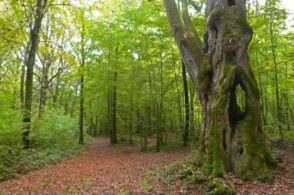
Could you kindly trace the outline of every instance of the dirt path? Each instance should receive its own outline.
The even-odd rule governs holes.
[[[15,195],[38,194],[98,194],[104,195],[113,194],[149,194],[160,194],[165,190],[160,184],[156,184],[151,185],[144,179],[148,173],[160,169],[176,160],[182,159],[190,151],[181,149],[174,151],[157,153],[153,152],[143,153],[136,147],[131,147],[127,146],[121,147],[120,146],[112,147],[108,146],[108,139],[103,138],[99,138],[89,145],[89,149],[81,155],[62,162],[56,165],[51,165],[41,169],[33,171],[16,179],[6,181],[0,184],[0,194],[6,195],[11,194]]]
[[[25,175],[20,176],[19,178],[6,181],[0,184],[0,195],[7,195],[11,194],[15,195],[44,194],[53,195],[57,194],[98,195],[106,195],[117,194],[121,195],[136,194],[168,194],[172,195],[185,194],[200,194],[195,185],[190,192],[183,190],[181,182],[177,185],[173,191],[168,191],[165,186],[159,182],[151,175],[157,172],[165,166],[177,160],[183,159],[189,152],[189,149],[180,149],[167,152],[162,152],[158,153],[152,152],[142,153],[138,147],[134,146],[118,146],[112,147],[108,145],[109,140],[104,138],[98,138],[89,145],[88,150],[81,155],[54,165],[50,165],[38,170],[32,171]],[[292,152],[276,151],[284,161],[283,166],[287,169],[283,171],[279,170],[273,171],[274,183],[249,182],[243,181],[233,176],[230,177],[236,187],[238,195],[294,195],[294,155]]]

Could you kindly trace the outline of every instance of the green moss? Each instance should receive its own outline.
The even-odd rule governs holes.
[[[208,182],[208,184],[209,190],[207,194],[212,195],[232,195],[236,194],[235,189],[233,184],[228,181],[224,180],[225,179],[215,178],[211,178]]]
[[[209,74],[210,75],[212,70],[210,65],[207,63],[208,64],[204,64],[201,66],[197,75],[198,79],[197,80],[199,81],[200,87],[204,92],[206,95],[209,91],[211,82],[210,78]]]
[[[201,190],[206,194],[211,194],[228,195],[235,194],[235,189],[233,184],[228,180],[224,178],[217,178],[213,176],[205,174],[201,169],[192,162],[188,160],[184,160],[186,161],[179,161],[176,163],[166,168],[161,176],[162,181],[166,183],[169,187],[169,189],[173,189],[174,186],[177,180],[181,180],[186,185],[197,185],[197,188]]]
[[[264,156],[267,164],[270,168],[277,168],[279,167],[279,163],[278,162],[272,155],[268,148],[265,146],[264,149],[263,154],[264,152]]]
[[[223,15],[224,15],[221,10],[221,9],[217,7],[215,8],[214,9],[210,11],[208,18],[208,26],[212,27],[213,26],[214,26],[221,20]]]
[[[247,180],[251,180],[256,179],[262,181],[267,181],[271,180],[264,154],[263,150],[263,146],[258,142],[257,138],[256,129],[257,129],[256,124],[258,124],[259,120],[258,112],[254,113],[247,114],[246,118],[241,122],[237,125],[236,130],[239,141],[242,146],[244,151],[242,156],[237,156],[234,165],[234,173],[242,178]],[[236,155],[239,155],[237,150]]]
[[[235,67],[227,65],[224,65],[224,72],[218,83],[218,87],[212,104],[211,125],[209,129],[208,161],[210,164],[212,170],[212,174],[218,177],[224,176],[225,170],[226,160],[224,148],[222,147],[223,139],[224,139],[222,131],[227,128],[226,118],[228,114],[225,112],[227,105],[230,93],[227,92],[232,85],[234,80],[235,71]]]

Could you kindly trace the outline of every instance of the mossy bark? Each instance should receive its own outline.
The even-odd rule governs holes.
[[[183,7],[181,16],[174,0],[165,0],[165,4],[170,24],[180,51],[184,59],[185,65],[191,77],[203,107],[203,120],[200,152],[202,153],[202,161],[209,172],[221,177],[227,172],[233,172],[237,175],[247,179],[264,179],[269,177],[268,167],[276,164],[265,144],[262,129],[261,119],[260,96],[258,88],[252,71],[248,62],[247,49],[252,37],[253,32],[246,19],[246,8],[245,1],[241,0],[227,1],[229,0],[206,0],[206,29],[204,51],[199,51],[199,37],[189,18],[187,6],[187,1],[183,0]],[[236,91],[237,87],[241,88],[244,94],[245,104],[243,109],[238,103],[238,95]]]

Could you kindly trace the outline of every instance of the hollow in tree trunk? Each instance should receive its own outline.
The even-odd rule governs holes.
[[[188,0],[181,0],[182,9],[180,14],[175,0],[164,0],[170,25],[174,34],[175,39],[184,61],[185,66],[193,81],[194,87],[198,94],[202,107],[203,112],[202,131],[200,152],[203,165],[213,174],[217,176],[222,176],[227,172],[233,172],[237,175],[247,179],[263,179],[268,178],[268,167],[276,164],[264,142],[264,137],[262,132],[260,98],[258,87],[248,61],[247,48],[251,40],[253,32],[246,19],[246,4],[245,0],[206,0],[206,32],[204,38],[205,45],[202,43],[197,32],[193,26],[188,11]],[[245,97],[245,104],[243,109],[238,102],[236,92],[236,88],[241,88]]]

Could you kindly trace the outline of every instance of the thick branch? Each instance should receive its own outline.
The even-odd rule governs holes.
[[[178,10],[177,6],[174,0],[164,0],[165,5],[169,22],[179,49],[183,57],[184,62],[188,72],[191,77],[195,87],[197,90],[199,97],[202,99],[203,94],[201,94],[202,92],[198,74],[201,66],[207,63],[206,57],[202,51],[202,45],[199,37],[195,29],[194,31],[193,29],[190,17],[187,8],[187,3],[183,12],[184,22],[183,22]]]

